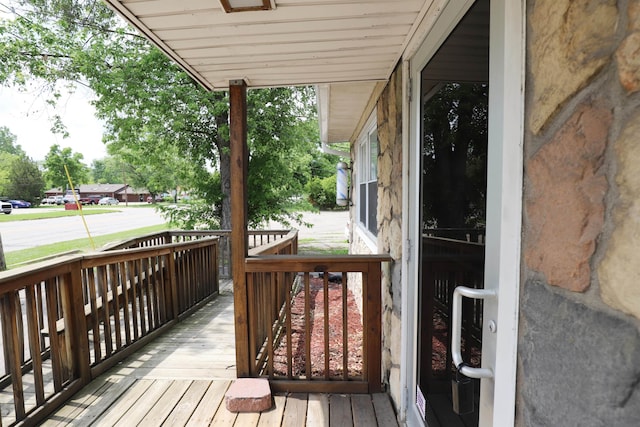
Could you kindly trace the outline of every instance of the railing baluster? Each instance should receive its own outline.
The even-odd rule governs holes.
[[[109,311],[109,284],[112,284],[114,280],[109,271],[108,266],[105,266],[102,270],[104,274],[101,283],[101,293],[102,303],[99,310],[102,314],[103,339],[105,347],[105,357],[109,357],[113,352],[111,330],[111,325]]]
[[[40,350],[41,353],[45,351],[47,347],[45,341],[45,335],[44,330],[46,327],[46,323],[44,307],[43,300],[43,285],[40,281],[35,285],[36,297],[37,313],[38,323]]]
[[[127,280],[123,283],[122,296],[123,294],[123,315],[125,326],[125,339],[126,345],[130,345],[132,341],[131,332],[131,327],[132,323],[131,318],[132,316],[130,312],[131,308],[130,295],[130,290],[134,285],[134,265],[133,261],[127,261],[124,263]]]
[[[39,323],[36,300],[35,290],[33,285],[25,286],[25,306],[28,332],[29,349],[31,357],[36,401],[37,405],[42,405],[44,402],[44,381],[42,371],[42,360],[40,346],[40,330]]]
[[[146,315],[147,320],[148,330],[150,331],[155,329],[155,314],[153,309],[154,303],[154,289],[156,280],[155,271],[155,263],[152,261],[156,258],[150,257],[152,258],[144,258],[144,261],[147,272],[147,279],[145,282],[145,293],[146,297],[147,317]]]
[[[249,329],[254,332],[248,335],[249,342],[248,351],[249,349],[250,371],[251,375],[256,376],[258,375],[258,364],[259,366],[258,355],[257,342],[256,338],[258,321],[256,315],[250,315],[247,320],[249,324]],[[248,313],[257,313],[255,297],[256,293],[256,287],[257,285],[255,281],[257,275],[253,274],[249,274],[247,277],[247,290],[249,297],[247,302],[248,304]]]
[[[323,273],[323,282],[324,314],[324,361],[325,369],[324,375],[326,380],[330,380],[330,363],[329,328],[329,299],[328,276],[328,271],[325,270]]]
[[[274,337],[273,328],[274,322],[269,321],[267,317],[263,323],[269,326],[266,328],[267,338],[268,360],[268,366],[269,378],[273,380],[274,374]],[[275,274],[268,274],[266,282],[263,287],[265,291],[265,297],[266,301],[272,300],[273,296],[274,284],[273,282]],[[278,317],[276,316],[275,326],[278,327],[279,323]],[[286,364],[290,364],[288,359]]]
[[[124,289],[124,282],[127,280],[122,269],[122,263],[118,263],[116,264],[111,264],[110,267],[114,280],[114,284],[112,287],[112,299],[111,304],[113,308],[113,320],[116,343],[116,350],[122,349],[121,317],[120,319],[120,302],[121,290]]]
[[[138,295],[138,304],[140,327],[140,332],[142,336],[146,335],[147,331],[147,326],[145,308],[145,289],[147,286],[149,278],[149,272],[147,266],[147,258],[139,259],[139,268]]]
[[[11,346],[7,345],[8,349],[7,353],[9,372],[12,380],[14,404],[14,408],[17,420],[22,420],[26,415],[20,359],[20,343],[18,342],[20,338],[17,319],[18,313],[17,306],[18,293],[16,291],[6,293],[2,299],[2,316],[3,334],[8,340],[2,342],[11,343]]]
[[[304,318],[305,324],[305,374],[307,380],[312,380],[313,376],[311,364],[311,323],[313,319],[311,314],[310,303],[311,294],[310,289],[310,272],[304,272],[304,285],[305,299],[304,303],[305,307],[305,314]]]
[[[291,318],[291,288],[292,284],[287,282],[283,278],[282,282],[284,283],[285,287],[285,312],[287,352],[287,378],[292,379],[293,356],[292,355],[292,333],[291,329],[292,325]],[[281,272],[280,275],[285,276]]]
[[[141,269],[139,265],[139,260],[131,260],[132,279],[130,285],[130,301],[131,313],[133,332],[133,337],[134,341],[138,340],[140,336],[140,329],[138,307],[137,301],[138,301],[137,295],[139,294],[137,290],[141,283],[142,277],[141,279],[142,273]]]
[[[45,281],[45,292],[49,337],[49,341],[51,349],[51,360],[54,389],[58,393],[62,388],[62,374],[61,347],[59,342],[60,338],[57,329],[57,294],[58,296],[56,278],[50,278]]]
[[[349,322],[348,311],[348,295],[347,276],[346,272],[342,272],[342,330],[343,334],[342,338],[343,348],[343,380],[347,381],[349,377],[348,362],[349,349],[348,340],[348,326]]]
[[[98,284],[102,281],[106,280],[106,275],[103,271],[105,267],[96,267],[96,271],[92,268],[85,271],[85,278],[88,284],[89,289],[89,304],[91,308],[91,321],[93,333],[93,356],[95,364],[102,359],[102,350],[100,342],[100,321],[97,304],[95,274],[98,273]]]

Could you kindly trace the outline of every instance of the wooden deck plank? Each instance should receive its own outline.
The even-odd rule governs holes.
[[[307,426],[320,427],[329,427],[330,416],[329,403],[329,398],[327,394],[311,393],[308,398],[307,419]]]
[[[137,425],[149,412],[154,405],[167,391],[173,382],[169,380],[154,380],[150,387],[147,390],[123,416],[115,425],[123,427],[129,427],[133,425]]]
[[[259,414],[237,414],[227,411],[223,401],[225,393],[235,375],[235,354],[232,298],[228,296],[213,301],[190,317],[184,319],[168,332],[110,370],[74,397],[60,414],[74,414],[73,425],[88,425],[95,421],[98,426],[135,425],[143,419],[151,425],[178,426],[204,426],[209,425],[234,426],[321,426],[348,427],[362,419],[371,420],[360,413],[364,401],[368,398],[375,414],[372,426],[397,426],[393,409],[387,394],[379,394],[351,399],[349,395],[339,394],[302,393],[274,395],[275,408]],[[60,423],[53,415],[47,423]],[[162,412],[153,412],[162,407]]]
[[[142,427],[155,427],[161,424],[169,415],[187,390],[191,384],[191,380],[173,381],[161,398],[157,400],[149,412],[141,420],[138,425]]]
[[[220,380],[231,380],[235,379],[235,370],[226,368],[192,369],[186,367],[182,369],[178,368],[159,368],[141,368],[137,369],[131,368],[122,368],[117,371],[118,374],[127,375],[133,375],[140,379],[165,379]]]
[[[231,412],[227,410],[225,404],[220,404],[216,412],[214,417],[210,426],[221,427],[229,426],[233,426],[237,417],[237,413]]]
[[[376,425],[376,418],[371,395],[367,394],[355,394],[351,396],[351,402],[354,427],[367,427]]]
[[[294,393],[289,395],[286,402],[282,423],[282,427],[295,427],[304,426],[306,422],[307,402],[307,395],[302,393]]]
[[[198,381],[193,381],[188,389],[177,404],[167,419],[163,423],[163,425],[175,427],[180,427],[186,425],[211,384],[211,382],[202,380]]]
[[[72,425],[89,425],[102,416],[135,382],[135,378],[113,376],[98,379],[105,382],[108,386],[103,389],[103,393],[99,396],[82,412],[76,415]]]
[[[95,382],[103,382],[106,386],[100,389],[101,394],[96,396],[89,406],[85,407],[81,412],[76,412],[68,424],[75,425],[89,425],[102,416],[135,382],[135,378],[112,376],[97,379]],[[80,393],[84,393],[83,389]]]
[[[213,419],[220,406],[226,392],[232,381],[213,381],[200,401],[195,410],[192,416],[187,423],[188,426],[196,426],[209,425]]]
[[[253,427],[258,425],[260,414],[259,412],[248,412],[246,413],[238,413],[235,421],[234,426],[239,427]]]
[[[338,394],[332,394],[329,399],[330,417],[330,425],[345,427],[353,427],[353,420],[351,410],[351,404],[349,396]]]
[[[386,393],[376,393],[372,395],[372,399],[376,416],[377,424],[380,427],[397,427],[398,425],[397,418],[389,397]]]
[[[42,425],[45,426],[50,427],[66,425],[73,421],[83,410],[89,406],[103,393],[105,389],[109,387],[108,383],[104,381],[94,381],[84,388],[70,399],[67,404],[50,416]]]
[[[100,419],[96,425],[99,427],[108,427],[112,426],[119,421],[123,414],[128,411],[147,390],[152,385],[153,381],[149,380],[138,380],[134,385],[125,392],[122,396]]]
[[[260,427],[267,427],[280,426],[283,416],[286,403],[286,396],[283,394],[275,394],[273,397],[274,402],[274,406],[269,410],[261,413],[260,418],[257,425]]]

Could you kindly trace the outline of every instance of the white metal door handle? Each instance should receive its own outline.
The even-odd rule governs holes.
[[[451,343],[451,349],[453,362],[457,368],[463,361],[461,354],[461,338],[462,296],[475,299],[483,299],[496,297],[496,291],[488,289],[477,289],[461,286],[455,288],[453,295]],[[474,368],[464,365],[459,371],[464,375],[471,378],[493,378],[493,370],[489,368]]]

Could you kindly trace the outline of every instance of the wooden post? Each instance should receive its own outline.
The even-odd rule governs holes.
[[[67,345],[67,353],[72,359],[66,363],[71,362],[73,371],[73,377],[81,379],[83,384],[87,384],[92,380],[91,376],[89,346],[87,332],[86,318],[82,308],[84,304],[82,290],[82,266],[81,261],[77,261],[68,276],[64,276],[61,288],[61,296],[67,334],[66,342],[62,344]],[[107,312],[108,310],[105,297],[104,308]]]
[[[1,237],[0,235],[0,271],[5,271],[6,269],[6,261],[3,247]]]
[[[236,362],[237,378],[250,376],[248,312],[248,297],[244,262],[248,252],[247,217],[247,172],[248,168],[247,127],[247,113],[246,96],[247,88],[245,82],[241,80],[232,80],[229,85],[230,99],[230,136],[231,207],[231,261],[233,268],[235,334],[236,346]]]
[[[380,262],[369,262],[367,268],[367,273],[363,273],[363,285],[366,286],[365,297],[365,312],[363,325],[364,345],[366,372],[369,390],[368,393],[378,393],[382,391],[381,384],[381,351],[382,347],[381,328],[381,266]]]

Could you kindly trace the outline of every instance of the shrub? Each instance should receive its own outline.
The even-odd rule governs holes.
[[[324,178],[317,178],[315,177],[310,180],[307,187],[309,201],[312,205],[320,209],[332,209],[336,208],[336,176],[334,175]]]

